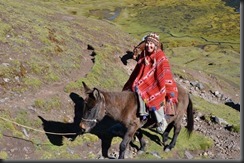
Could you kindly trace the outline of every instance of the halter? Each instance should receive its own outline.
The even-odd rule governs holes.
[[[80,118],[84,121],[89,122],[93,122],[97,123],[100,122],[96,119],[92,119]],[[85,99],[84,105],[88,105],[87,104]],[[106,109],[105,110],[106,112]]]
[[[97,123],[98,122],[97,119],[87,119],[83,118],[81,119],[87,122],[93,122]]]

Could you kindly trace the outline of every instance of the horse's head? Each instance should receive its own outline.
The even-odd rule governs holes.
[[[83,115],[79,126],[80,126],[83,131],[84,129],[84,132],[89,132],[105,115],[105,99],[102,93],[96,88],[91,89],[87,87],[87,86],[83,81],[83,85],[86,95],[86,97],[84,101],[85,105],[83,112]]]

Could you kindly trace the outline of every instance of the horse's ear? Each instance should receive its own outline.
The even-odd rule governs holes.
[[[87,93],[91,91],[91,89],[85,84],[86,83],[82,81],[82,83],[86,94]]]

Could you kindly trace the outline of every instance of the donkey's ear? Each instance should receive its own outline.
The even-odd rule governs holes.
[[[95,99],[99,100],[105,97],[103,95],[97,88],[94,88],[93,93],[93,97],[94,95]]]
[[[82,81],[82,83],[86,94],[87,93],[91,91],[91,89],[85,84],[86,83]]]
[[[94,99],[99,99],[100,97],[100,91],[96,88],[94,88],[93,91],[93,96],[96,98]]]

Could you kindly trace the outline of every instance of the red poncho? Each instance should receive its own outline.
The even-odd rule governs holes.
[[[123,90],[129,90],[136,91],[140,94],[146,105],[150,109],[154,108],[157,110],[163,105],[165,105],[165,99],[169,100],[174,103],[177,103],[178,91],[176,83],[173,78],[171,71],[169,62],[163,51],[160,49],[158,49],[157,52],[151,54],[150,56],[144,55],[145,51],[143,51],[138,62],[129,79],[124,86]]]

